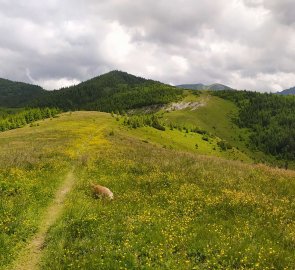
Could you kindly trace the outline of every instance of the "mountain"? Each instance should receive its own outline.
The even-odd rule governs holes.
[[[206,88],[204,84],[185,84],[181,85],[178,85],[175,87],[180,88],[186,89],[197,90],[205,90],[205,88]]]
[[[215,83],[217,84],[213,84],[208,86],[208,90],[216,91],[229,90],[234,90],[230,87],[222,84]]]
[[[181,96],[183,91],[175,87],[151,80],[149,80],[120,71],[111,71],[111,72],[104,74],[74,86],[70,87],[48,92],[45,98],[40,99],[34,104],[37,106],[53,106],[68,110],[76,110],[80,109],[87,110],[95,110],[109,112],[117,110],[121,111],[145,106],[163,104],[178,100]]]
[[[284,95],[295,95],[295,87],[293,87],[288,89],[287,89],[277,93],[277,94]]]
[[[176,87],[185,89],[198,90],[209,90],[214,91],[229,90],[233,90],[233,89],[225,85],[216,83],[214,84],[209,85],[199,84],[189,84],[177,85]]]
[[[0,79],[0,107],[24,107],[34,99],[41,97],[46,91],[39,86],[34,85],[20,82],[16,82],[5,79]]]
[[[118,110],[125,110],[137,108],[145,106],[163,104],[178,100],[183,91],[175,87],[151,80],[149,80],[120,71],[112,71],[81,83],[77,85],[52,91],[47,91],[38,86],[1,79],[0,84],[0,107],[57,107],[66,110],[96,110],[108,112]]]

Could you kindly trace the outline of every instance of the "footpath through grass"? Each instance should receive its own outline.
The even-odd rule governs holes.
[[[37,232],[32,239],[28,243],[25,248],[21,250],[13,264],[9,266],[9,269],[18,270],[34,270],[39,269],[39,264],[45,242],[45,238],[47,234],[48,230],[56,221],[59,217],[63,210],[64,206],[64,201],[67,195],[71,191],[75,181],[72,171],[70,171],[62,182],[62,185],[56,193],[53,201],[45,211],[40,220],[40,224]]]
[[[97,118],[98,114],[89,112],[85,113],[76,114],[64,114],[57,119],[40,121],[39,126],[27,127],[2,133],[0,133],[0,250],[0,269],[10,265],[30,242],[33,236],[43,230],[42,225],[47,217],[43,215],[48,206],[53,200],[57,190],[64,181],[67,174],[76,163],[80,162],[83,157],[80,153],[90,147],[94,150],[93,146],[106,143],[102,138],[103,129],[108,118],[105,113],[100,115],[102,116]]]

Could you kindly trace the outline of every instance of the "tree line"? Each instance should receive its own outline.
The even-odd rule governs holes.
[[[164,124],[157,115],[153,114],[139,114],[141,115],[124,116],[123,124],[134,129],[146,126],[149,126],[159,130],[164,131],[166,130],[165,126],[165,122]]]
[[[59,113],[60,113],[60,110],[56,108],[33,108],[31,109],[26,109],[22,111],[14,113],[0,115],[0,131],[5,131],[22,127],[33,122],[44,119],[54,117]]]
[[[241,128],[247,128],[251,131],[250,140],[250,147],[264,152],[271,155],[275,156],[279,159],[288,160],[295,160],[295,96],[283,96],[272,94],[263,94],[255,92],[243,91],[220,91],[213,94],[222,98],[233,101],[238,106],[239,110],[238,117],[234,120]]]

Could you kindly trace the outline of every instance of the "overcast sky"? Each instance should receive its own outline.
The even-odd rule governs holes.
[[[219,82],[235,88],[263,91],[276,91],[295,86],[295,0],[289,0],[135,0],[0,0],[0,77],[37,84],[47,89],[53,89],[79,82],[115,69],[173,84],[190,83],[203,83],[208,84]]]

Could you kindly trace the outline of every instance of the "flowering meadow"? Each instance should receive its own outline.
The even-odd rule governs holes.
[[[18,254],[36,231],[43,212],[66,173],[72,169],[75,176],[75,184],[64,203],[63,213],[49,230],[46,236],[39,265],[40,269],[204,269],[295,269],[295,206],[294,202],[295,184],[295,172],[251,164],[164,147],[151,141],[144,141],[137,131],[126,129],[107,114],[91,112],[76,112],[61,115],[58,119],[42,121],[38,127],[29,127],[0,134],[0,190],[1,194],[0,205],[1,216],[0,227],[0,270],[16,259]],[[114,200],[94,197],[90,187],[91,182],[108,187],[114,194]]]
[[[117,128],[111,134],[106,127],[105,135],[108,142],[97,147],[92,143],[93,151],[89,149],[82,154],[89,157],[78,162],[75,172],[78,180],[76,187],[68,198],[64,214],[50,231],[46,240],[46,248],[41,266],[42,269],[293,269],[295,259],[294,254],[295,235],[294,208],[295,172],[274,169],[261,165],[247,165],[240,162],[223,160],[218,158],[196,155],[191,153],[168,149],[144,142]],[[114,200],[96,199],[91,192],[90,183],[96,183],[106,186],[114,192]]]

